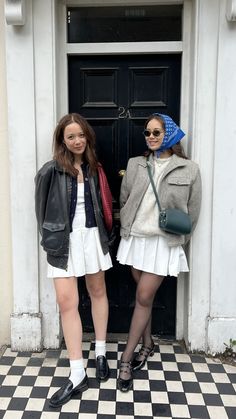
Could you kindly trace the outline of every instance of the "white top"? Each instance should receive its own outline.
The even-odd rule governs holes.
[[[131,229],[131,236],[145,237],[157,235],[165,236],[165,234],[159,227],[158,218],[159,220],[159,211],[154,192],[151,183],[150,183],[145,193],[142,201],[137,211],[135,219]],[[172,157],[170,157],[163,159],[154,157],[154,168],[153,179],[157,192],[159,187],[159,186],[162,175],[166,167],[169,163]]]

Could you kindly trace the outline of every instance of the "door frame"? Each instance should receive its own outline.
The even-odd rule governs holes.
[[[70,44],[66,42],[66,6],[73,6],[90,7],[98,6],[134,6],[143,5],[143,0],[124,1],[122,0],[88,0],[59,0],[57,11],[56,46],[57,76],[56,80],[58,96],[57,97],[57,118],[68,112],[68,87],[67,54],[96,55],[143,54],[178,53],[182,53],[181,86],[180,117],[180,126],[188,134],[190,127],[190,92],[193,87],[190,83],[192,67],[191,52],[191,28],[193,8],[192,0],[161,0],[150,0],[145,2],[145,5],[158,5],[183,4],[183,37],[182,41],[160,42],[142,42],[102,43],[76,43]],[[176,323],[176,339],[182,339],[187,332],[188,302],[189,285],[188,287],[189,274],[184,273],[179,275],[177,282]],[[191,150],[189,145],[187,145],[183,139],[183,146],[187,149],[188,155],[191,155]],[[191,271],[191,257],[189,257],[190,273]]]

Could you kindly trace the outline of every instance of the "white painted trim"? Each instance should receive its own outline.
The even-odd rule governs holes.
[[[119,6],[143,6],[144,2],[144,0],[127,0],[129,1],[121,0],[67,0],[60,0],[60,3],[65,5],[74,7],[72,6],[88,7],[92,6],[99,7],[112,6],[110,7]],[[156,5],[174,5],[183,4],[183,0],[145,0],[145,6]]]
[[[140,42],[128,43],[124,42],[116,43],[118,42],[110,43],[72,43],[66,45],[66,53],[69,54],[97,55],[112,54],[134,54],[141,53],[139,54],[162,53],[178,53],[182,52],[183,48],[183,44],[180,40],[179,42]]]
[[[192,24],[192,2],[188,1],[185,1],[183,11],[183,43],[181,78],[181,88],[180,111],[180,125],[183,131],[187,133],[186,137],[181,141],[186,151],[187,155],[191,156],[191,149],[189,145],[191,137],[190,132],[190,105],[189,101],[191,58],[191,40],[192,32],[191,28]],[[188,305],[189,301],[188,297],[189,282],[190,278],[188,273],[180,274],[177,279],[177,292],[176,315],[176,339],[182,339],[186,335],[187,337],[187,329],[186,329],[188,313]],[[189,266],[191,272],[191,262],[189,259]],[[186,252],[189,256],[189,247]]]
[[[75,2],[67,1],[63,1],[59,6],[59,25],[60,29],[59,36],[59,47],[58,49],[60,57],[59,62],[60,76],[60,84],[59,88],[60,96],[60,109],[59,114],[62,115],[68,111],[68,89],[67,66],[67,54],[109,55],[120,54],[133,54],[138,53],[142,54],[175,53],[182,53],[181,97],[180,113],[181,121],[181,126],[187,133],[189,130],[189,100],[190,78],[190,63],[191,59],[190,48],[192,9],[192,2],[188,0],[174,2],[177,4],[184,4],[183,23],[183,41],[173,42],[160,42],[108,43],[86,43],[66,43],[66,5],[87,5],[99,5],[101,2],[95,0],[91,1],[84,1],[80,0]],[[187,324],[188,308],[188,293],[185,288],[190,286],[185,282],[189,280],[188,275],[181,275],[177,281],[177,297],[176,320],[176,335],[177,339],[182,339],[187,330],[183,331]],[[137,5],[141,3],[140,1],[128,2],[113,1],[102,2],[102,6],[109,5],[114,5],[131,4]],[[145,5],[152,4],[152,5],[174,3],[170,1],[163,2],[154,1],[150,2],[145,2]]]
[[[36,105],[35,98],[35,73],[32,0],[27,0],[27,20],[25,25],[14,30],[12,27],[6,26],[6,58],[8,105],[8,124],[10,163],[11,209],[12,251],[13,295],[13,310],[11,318],[11,347],[20,350],[42,350],[42,327],[40,307],[38,261],[38,235],[33,202],[34,192],[34,179],[36,168],[36,132],[35,109]]]

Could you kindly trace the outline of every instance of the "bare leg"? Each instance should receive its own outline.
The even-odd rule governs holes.
[[[164,277],[149,273],[142,272],[140,279],[137,286],[135,307],[131,323],[127,344],[122,356],[122,360],[126,362],[131,361],[135,349],[146,327],[150,318],[152,309],[153,302],[156,292],[161,284]],[[128,379],[127,374],[120,378]]]
[[[82,358],[82,328],[81,321],[78,309],[79,300],[79,296],[77,286],[77,280],[74,276],[69,278],[54,278],[54,283],[58,305],[60,310],[62,326],[63,332],[68,354],[70,360],[77,360]]]
[[[99,271],[98,273],[86,275],[86,285],[91,299],[92,311],[92,315],[96,339],[95,346],[96,372],[96,377],[98,381],[106,381],[109,377],[110,373],[108,364],[106,358],[106,338],[108,318],[108,301],[106,291],[105,276],[103,271]]]
[[[99,271],[98,273],[92,274],[86,274],[86,283],[87,289],[91,299],[92,311],[92,315],[95,332],[96,340],[105,341],[106,339],[107,328],[108,318],[108,301],[106,291],[105,276],[103,271]]]
[[[152,315],[151,313],[146,327],[142,335],[142,342],[145,347],[151,347],[152,343],[151,331],[152,319]],[[132,267],[131,268],[132,275],[136,283],[137,285],[142,275],[142,271],[139,270]]]

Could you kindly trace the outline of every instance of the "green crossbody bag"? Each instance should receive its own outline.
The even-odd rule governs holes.
[[[173,208],[166,209],[162,209],[160,203],[156,189],[154,183],[151,171],[151,166],[149,161],[147,161],[147,168],[150,180],[156,199],[159,210],[159,227],[166,232],[178,235],[185,235],[190,233],[192,228],[192,223],[189,215],[183,211],[179,209]]]

